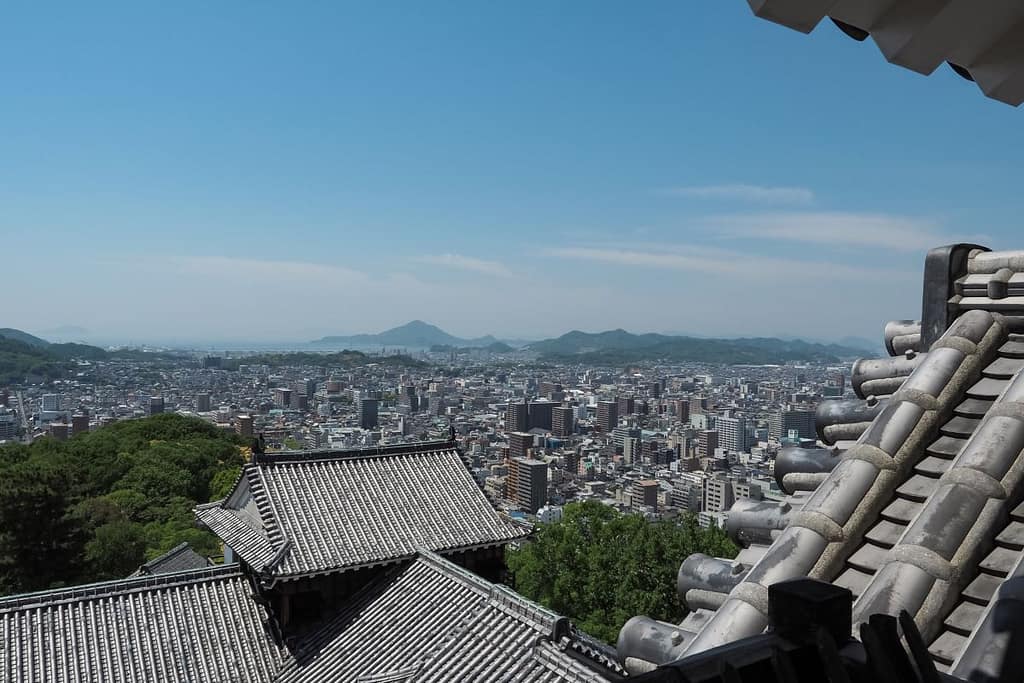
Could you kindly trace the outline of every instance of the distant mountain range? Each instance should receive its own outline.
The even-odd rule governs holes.
[[[431,324],[416,320],[380,333],[325,337],[309,344],[322,348],[356,348],[391,347],[419,348],[443,351],[464,348],[479,348],[502,354],[520,348],[539,354],[542,359],[614,364],[659,359],[674,362],[686,361],[734,364],[779,364],[791,361],[812,361],[831,362],[882,352],[880,346],[858,338],[847,338],[848,344],[808,342],[798,339],[758,338],[722,339],[649,333],[635,334],[619,329],[596,333],[573,331],[554,339],[525,343],[498,342],[492,335],[471,339],[456,337]]]
[[[419,320],[415,320],[406,324],[375,334],[360,334],[349,336],[327,336],[309,343],[314,346],[334,348],[368,348],[384,346],[428,349],[435,346],[460,347],[483,347],[493,344],[499,340],[490,335],[483,337],[471,339],[460,338],[452,335],[431,324]]]
[[[864,355],[865,348],[769,338],[713,339],[655,334],[633,334],[621,329],[597,333],[573,331],[559,337],[529,344],[526,349],[539,353],[541,358],[599,364],[617,364],[657,359],[673,362],[700,362],[734,364],[780,364],[791,361],[809,361],[832,362]]]

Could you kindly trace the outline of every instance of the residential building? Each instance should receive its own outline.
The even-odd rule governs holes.
[[[533,446],[534,436],[528,432],[512,432],[507,434],[509,445],[509,457],[513,459],[528,457],[529,451]]]
[[[597,414],[596,416],[598,429],[604,432],[610,432],[618,425],[618,405],[616,401],[599,401],[597,405]]]
[[[557,406],[552,409],[552,424],[551,431],[554,436],[563,438],[571,436],[574,432],[574,416],[572,407]]]
[[[746,452],[750,446],[747,421],[743,415],[737,416],[718,416],[715,421],[715,429],[718,433],[718,446],[730,452]]]
[[[529,428],[529,405],[524,401],[520,402],[511,402],[506,406],[505,421],[505,429],[506,433],[513,432],[526,432]]]
[[[631,494],[631,510],[638,511],[643,507],[649,507],[657,510],[658,504],[658,495],[660,488],[659,482],[653,480],[644,480],[633,483]]]
[[[508,492],[513,495],[515,501],[520,508],[532,514],[537,512],[547,501],[548,464],[544,461],[527,458],[515,458],[510,461],[510,466],[516,470],[515,480],[516,484],[515,490]]]
[[[361,398],[359,402],[360,408],[360,426],[364,429],[375,429],[378,425],[378,421],[379,401],[375,398]]]
[[[786,406],[771,414],[769,420],[769,436],[776,440],[780,440],[788,435],[790,431],[795,431],[801,439],[816,439],[815,418],[815,411],[813,407],[805,406]]]

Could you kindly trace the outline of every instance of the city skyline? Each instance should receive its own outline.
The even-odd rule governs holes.
[[[127,342],[290,342],[377,331],[422,318],[458,336],[542,339],[577,329],[672,332],[714,337],[781,336],[833,340],[848,336],[875,338],[885,320],[915,316],[920,308],[920,267],[924,249],[959,240],[1010,249],[1023,201],[1015,191],[1021,134],[1014,109],[975,95],[974,86],[943,68],[929,79],[886,64],[874,45],[856,43],[826,25],[804,40],[752,16],[743,3],[706,6],[654,2],[638,11],[582,2],[550,7],[343,5],[285,10],[244,6],[140,8],[130,4],[66,8],[56,19],[31,6],[5,11],[11,35],[0,47],[9,94],[0,121],[9,133],[0,143],[0,230],[7,255],[34,254],[40,258],[5,259],[9,295],[1,325],[39,333],[69,325],[89,330],[83,338]]]

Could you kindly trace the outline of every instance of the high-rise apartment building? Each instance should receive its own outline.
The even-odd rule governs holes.
[[[631,510],[638,511],[643,507],[650,507],[656,510],[660,485],[654,480],[643,480],[634,482],[631,493]]]
[[[626,437],[631,437],[638,440],[642,437],[641,429],[634,427],[618,426],[613,428],[611,432],[612,438],[612,442],[616,448],[623,448]]]
[[[211,394],[203,392],[196,395],[196,408],[197,412],[209,412],[211,409]]]
[[[815,420],[815,411],[813,407],[805,406],[785,406],[769,416],[769,436],[777,441],[787,437],[790,431],[795,431],[800,439],[816,439]]]
[[[291,408],[292,404],[293,390],[286,387],[279,387],[274,390],[274,403],[279,408]]]
[[[704,492],[703,511],[714,513],[728,511],[733,505],[735,501],[733,482],[727,476],[717,475],[704,480]]]
[[[238,415],[236,423],[238,434],[245,439],[250,439],[254,436],[253,419],[252,415]]]
[[[537,428],[551,431],[553,427],[553,409],[559,405],[550,401],[537,401],[528,404],[528,424],[527,429],[532,429]]]
[[[528,432],[512,432],[506,434],[509,442],[509,457],[513,459],[528,457],[529,451],[533,446],[533,435]]]
[[[707,397],[701,396],[692,396],[690,399],[690,409],[689,411],[691,415],[705,413],[708,407],[708,401]]]
[[[297,382],[294,388],[296,394],[303,395],[310,399],[314,398],[317,388],[317,383],[315,379],[306,378],[308,379]]]
[[[718,433],[718,445],[730,452],[747,452],[750,446],[746,417],[741,416],[718,416],[715,421],[715,428]]]
[[[570,437],[574,432],[574,416],[572,407],[557,406],[552,409],[552,434],[557,437]]]
[[[692,512],[700,512],[703,502],[703,485],[693,480],[686,479],[673,484],[672,499],[672,504],[680,509]]]
[[[618,425],[618,405],[616,401],[599,401],[597,405],[597,427],[604,432],[610,432]]]
[[[641,462],[642,456],[642,443],[639,437],[625,437],[623,440],[622,449],[623,463],[627,465],[633,465]]]
[[[532,514],[536,513],[538,509],[547,503],[548,464],[543,461],[525,458],[515,458],[510,461],[510,468],[515,468],[515,478],[510,477],[515,483],[515,489],[508,491],[519,507]]]
[[[45,412],[55,412],[61,410],[61,397],[57,394],[43,394],[41,401],[41,409]]]
[[[548,381],[540,382],[539,389],[539,393],[543,396],[552,397],[552,394],[559,394],[563,392],[563,387],[561,384]]]
[[[152,415],[160,414],[164,412],[165,406],[164,398],[161,396],[152,396],[149,400],[149,414]]]
[[[524,401],[520,402],[511,402],[506,406],[505,425],[505,432],[526,432],[529,428],[529,405]]]
[[[708,458],[713,457],[715,451],[719,445],[719,434],[717,430],[701,430],[698,434],[698,440],[697,457],[702,458]]]
[[[0,407],[0,440],[12,440],[17,436],[18,430],[18,423],[17,416],[14,411],[4,407]]]
[[[401,389],[399,400],[400,405],[407,406],[411,412],[415,412],[419,410],[419,402],[415,385],[404,385]]]
[[[680,399],[675,402],[676,408],[676,414],[679,421],[684,423],[688,423],[690,418],[690,401],[687,399]]]
[[[634,414],[636,412],[635,399],[634,397],[619,397],[617,400],[617,410],[619,416],[626,416]]]
[[[563,467],[565,471],[574,475],[578,473],[580,460],[578,451],[573,450],[563,453]]]
[[[364,429],[375,429],[378,425],[378,419],[379,401],[375,398],[362,398],[360,401],[360,426]]]

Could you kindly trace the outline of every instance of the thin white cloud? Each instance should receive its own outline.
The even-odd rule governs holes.
[[[972,235],[950,236],[941,233],[933,221],[917,218],[886,214],[843,212],[766,212],[712,217],[705,220],[706,226],[724,237],[779,240],[806,243],[859,247],[875,247],[903,251],[921,251],[952,242],[984,240],[984,236]]]
[[[805,205],[814,202],[814,194],[812,190],[805,187],[787,186],[767,186],[748,184],[724,184],[704,186],[688,186],[669,188],[661,191],[662,194],[700,199],[775,204],[796,204]]]
[[[547,255],[564,259],[699,273],[708,273],[736,278],[769,279],[801,278],[862,281],[866,278],[880,278],[892,281],[908,279],[904,271],[861,267],[822,261],[807,261],[756,256],[749,253],[734,252],[718,249],[693,248],[682,245],[663,245],[656,251],[648,250],[600,247],[574,247],[545,249]]]
[[[511,277],[512,273],[504,264],[494,261],[487,260],[451,253],[434,255],[425,255],[414,258],[417,262],[471,272],[480,273],[497,277]]]
[[[199,256],[182,258],[178,264],[184,269],[193,272],[235,281],[258,280],[271,284],[276,283],[319,284],[343,284],[366,280],[368,276],[361,271],[338,265],[298,261],[253,259],[217,256]]]

